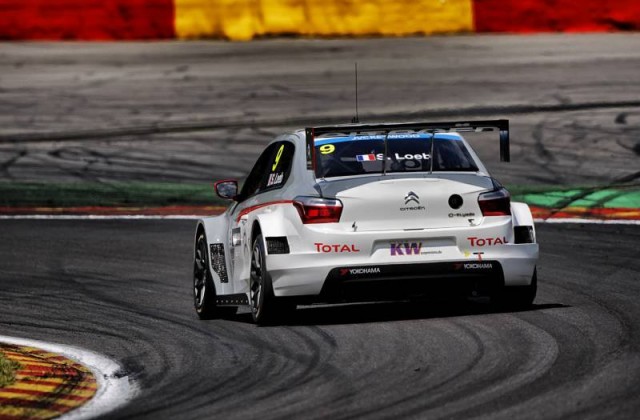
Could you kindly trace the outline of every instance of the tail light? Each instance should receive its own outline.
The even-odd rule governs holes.
[[[506,189],[502,188],[485,193],[479,195],[478,199],[478,203],[484,217],[485,216],[500,216],[511,215],[510,204],[510,194]]]
[[[300,215],[303,224],[328,223],[334,223],[339,222],[342,210],[342,203],[336,199],[329,199],[317,197],[296,197],[293,202]]]

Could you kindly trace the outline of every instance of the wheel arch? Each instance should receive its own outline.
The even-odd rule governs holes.
[[[264,239],[274,236],[287,236],[286,224],[285,217],[280,210],[270,213],[265,213],[257,215],[252,222],[251,237],[251,244],[259,234],[262,234]]]
[[[513,227],[522,226],[532,226],[534,242],[536,237],[536,232],[534,220],[530,208],[526,203],[516,202],[511,202],[511,211],[512,215]]]
[[[534,222],[533,217],[531,211],[529,207],[526,203],[516,202],[511,202],[511,209],[513,220],[513,226],[534,226]]]

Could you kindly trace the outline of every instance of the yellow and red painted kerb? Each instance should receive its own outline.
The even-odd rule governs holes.
[[[15,373],[15,382],[0,388],[0,420],[27,419],[47,419],[56,417],[84,404],[94,396],[97,390],[97,382],[90,370],[76,362],[58,354],[31,347],[0,343],[0,351],[6,358],[18,362],[20,366]]]
[[[630,31],[640,29],[640,1],[636,0],[431,0],[145,0],[0,0],[0,39],[11,40],[107,40],[216,38],[235,40],[247,40],[263,36],[287,35],[314,36],[397,36],[476,32],[501,32],[524,33],[569,31],[576,32]]]

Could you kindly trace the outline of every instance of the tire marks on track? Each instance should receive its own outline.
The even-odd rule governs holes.
[[[198,321],[193,312],[189,275],[193,222],[185,221],[1,221],[6,241],[0,244],[0,256],[40,255],[32,273],[25,273],[19,259],[0,258],[0,284],[7,292],[0,307],[0,327],[44,338],[52,336],[103,351],[121,362],[125,373],[137,380],[142,390],[138,399],[110,416],[114,418],[180,417],[190,419],[220,413],[237,419],[297,417],[316,418],[537,418],[608,417],[631,418],[640,402],[636,392],[640,375],[640,329],[633,320],[640,315],[637,250],[633,246],[640,236],[640,228],[634,226],[542,225],[538,228],[542,249],[540,295],[533,311],[494,313],[481,304],[462,305],[452,302],[367,304],[301,308],[289,325],[259,328],[250,323],[248,312],[224,320]],[[154,253],[149,253],[143,244],[154,244]],[[28,314],[37,307],[37,318]]]

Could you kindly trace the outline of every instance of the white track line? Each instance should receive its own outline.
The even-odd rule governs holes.
[[[550,218],[546,219],[534,219],[535,223],[558,223],[591,224],[617,224],[636,225],[640,225],[640,220],[620,219],[594,219],[572,218]]]
[[[99,354],[76,347],[0,335],[0,343],[6,343],[24,346],[29,346],[60,354],[78,362],[91,370],[97,381],[98,387],[95,396],[85,404],[57,418],[64,420],[77,420],[94,418],[112,411],[128,403],[138,392],[138,386],[127,376],[122,376],[121,366],[114,361]]]
[[[195,220],[208,216],[196,215],[57,215],[0,215],[0,220]],[[617,224],[640,225],[640,220],[618,219],[595,219],[573,218],[554,218],[544,219],[538,218],[533,220],[537,223],[571,223],[594,224]]]
[[[58,215],[52,214],[54,215],[0,215],[0,220],[195,220],[208,216],[196,215]]]

